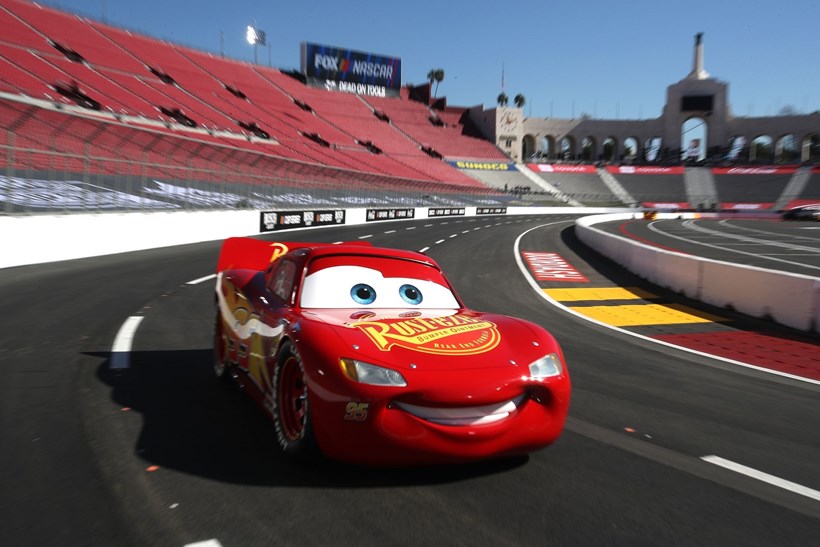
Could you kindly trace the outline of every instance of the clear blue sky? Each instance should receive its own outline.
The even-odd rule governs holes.
[[[423,83],[430,68],[443,68],[446,76],[439,89],[451,105],[492,107],[500,90],[503,63],[507,95],[525,94],[525,115],[564,117],[586,113],[598,118],[650,118],[660,116],[667,86],[685,77],[691,70],[693,35],[704,31],[705,68],[712,76],[729,83],[729,98],[736,116],[770,116],[789,105],[801,113],[820,110],[820,0],[685,0],[677,2],[658,0],[531,2],[503,2],[482,0],[346,1],[205,0],[50,0],[42,3],[101,19],[103,12],[110,23],[209,51],[220,52],[220,32],[224,33],[225,55],[252,62],[254,50],[244,40],[245,27],[253,22],[267,33],[274,67],[299,68],[299,44],[304,41],[401,57],[403,83]],[[268,51],[259,49],[259,63],[267,63]]]

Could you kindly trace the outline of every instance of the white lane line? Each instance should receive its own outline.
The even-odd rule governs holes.
[[[465,230],[460,233],[464,234],[469,233],[470,230]]]
[[[449,236],[449,238],[453,238],[457,237],[458,234],[453,234]]]
[[[199,284],[203,282],[211,280],[216,278],[216,274],[211,274],[206,276],[195,279],[187,282],[186,285],[194,285]]]
[[[415,225],[410,227],[406,227],[405,230],[412,230],[416,229]]]
[[[394,233],[397,231],[395,230],[387,230],[389,231],[385,231],[384,234],[389,234]]]
[[[360,239],[360,240],[370,238],[374,236],[371,234],[367,234],[369,235],[364,235],[357,238]]]
[[[423,247],[423,248],[418,251],[418,252],[423,253],[427,251],[431,247]]]
[[[702,456],[701,459],[705,461],[767,483],[816,500],[820,502],[820,491],[815,490],[801,485],[757,470],[714,455]]]
[[[424,225],[424,227],[431,227],[434,225],[432,224],[428,224]]]
[[[442,239],[437,241],[436,240],[435,244],[439,244],[444,242],[446,240]]]
[[[114,340],[111,351],[110,358],[110,368],[120,370],[128,368],[131,348],[136,331],[145,316],[130,316],[123,324],[119,330]]]

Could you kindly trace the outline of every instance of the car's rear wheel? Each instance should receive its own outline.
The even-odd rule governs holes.
[[[273,405],[272,414],[278,441],[284,453],[297,458],[304,458],[314,455],[316,451],[311,422],[307,381],[303,365],[298,353],[290,342],[285,342],[279,352],[275,370],[273,376]]]
[[[213,363],[213,369],[216,377],[226,382],[232,380],[227,353],[227,342],[224,330],[223,322],[219,313],[217,312],[215,317],[214,332]]]

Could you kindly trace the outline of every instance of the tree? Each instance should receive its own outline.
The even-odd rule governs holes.
[[[436,86],[435,88],[434,97],[436,97],[439,83],[443,81],[445,77],[445,71],[440,68],[436,69],[431,69],[427,74],[427,80],[431,83],[431,87],[435,81]]]
[[[519,93],[514,98],[514,104],[519,108],[523,108],[526,102],[525,96],[523,94]]]
[[[508,102],[508,98],[506,94],[502,91],[498,96],[497,98],[497,102],[499,106],[507,106]]]

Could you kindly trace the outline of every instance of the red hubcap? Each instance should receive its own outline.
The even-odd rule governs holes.
[[[288,356],[281,366],[278,390],[278,400],[280,424],[287,439],[293,441],[300,439],[304,433],[307,410],[307,390],[302,370],[296,358],[292,356]]]

